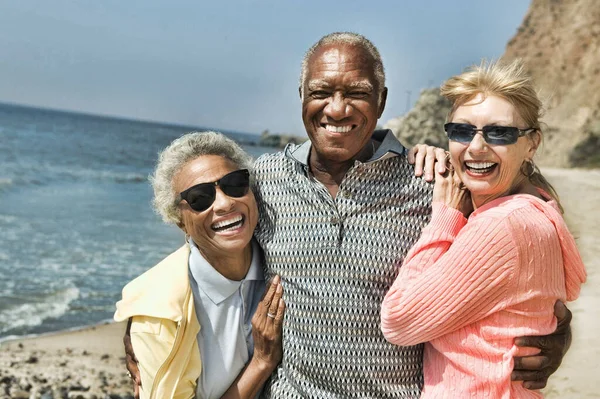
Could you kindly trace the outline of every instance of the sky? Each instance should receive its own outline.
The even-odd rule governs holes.
[[[386,108],[379,124],[401,115],[415,102],[421,89],[437,86],[449,77],[484,58],[498,58],[503,54],[507,42],[514,36],[529,7],[528,0],[395,0],[383,1],[347,0],[343,1],[309,0],[182,1],[174,0],[37,0],[0,0],[0,102],[195,126],[258,134],[266,129],[273,133],[286,133],[305,136],[298,93],[298,77],[304,52],[323,35],[337,31],[353,31],[365,35],[380,49],[386,71],[386,85],[389,90]]]

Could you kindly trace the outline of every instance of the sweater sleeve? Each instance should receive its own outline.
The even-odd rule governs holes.
[[[475,322],[502,308],[518,259],[518,248],[507,223],[500,219],[482,214],[467,223],[458,210],[449,208],[440,203],[434,203],[431,223],[423,230],[422,236],[408,254],[394,283],[383,301],[381,315],[382,330],[387,340],[398,345],[412,345],[431,340]]]

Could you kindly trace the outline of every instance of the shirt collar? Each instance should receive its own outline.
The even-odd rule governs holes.
[[[392,131],[388,129],[374,131],[371,138],[378,147],[370,159],[365,162],[374,162],[400,155],[407,155],[407,150],[398,140],[394,135]],[[286,156],[305,166],[309,166],[309,158],[312,145],[309,139],[301,145],[294,147],[286,147],[285,152]]]
[[[259,281],[264,280],[263,271],[261,265],[261,257],[260,248],[254,238],[251,243],[252,247],[252,258],[250,267],[244,279],[240,281],[231,280],[226,278],[210,265],[202,255],[193,240],[190,237],[188,242],[190,247],[189,267],[190,273],[197,284],[199,289],[204,292],[213,303],[218,305],[236,292],[244,281]]]

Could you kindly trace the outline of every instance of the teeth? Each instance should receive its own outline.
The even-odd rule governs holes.
[[[240,222],[230,226],[217,230],[215,231],[221,232],[225,232],[232,231],[236,229],[240,226],[241,226],[241,220]]]
[[[242,221],[243,217],[240,215],[233,218],[221,221],[213,224],[212,227],[214,230],[218,230],[223,228],[225,227],[229,228],[234,227]]]
[[[352,126],[351,125],[343,126],[325,125],[326,130],[327,130],[334,133],[345,133],[349,132],[352,128]]]
[[[489,162],[465,162],[465,164],[468,168],[473,169],[486,169],[490,168],[495,165],[495,163]]]

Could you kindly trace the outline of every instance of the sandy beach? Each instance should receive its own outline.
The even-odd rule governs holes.
[[[98,325],[75,331],[53,333],[33,338],[8,341],[0,344],[0,398],[87,398],[131,398],[131,384],[125,373],[122,344],[123,323]],[[597,256],[600,252],[600,235],[597,230],[600,220],[599,206],[600,188],[600,171],[544,169],[545,174],[560,194],[566,209],[566,219],[576,239],[588,271],[588,281],[582,290],[581,297],[569,306],[573,314],[573,344],[558,372],[553,376],[544,392],[547,398],[600,398],[600,380],[596,377],[600,355],[600,339],[597,334],[600,326],[600,321],[597,315],[600,308],[600,261]]]
[[[132,398],[132,386],[124,368],[122,338],[125,328],[125,323],[112,323],[93,326],[74,331],[51,333],[33,338],[9,341],[0,344],[0,398],[61,399],[65,398],[102,399],[119,399]]]

